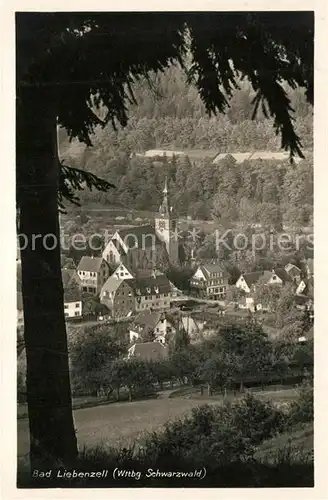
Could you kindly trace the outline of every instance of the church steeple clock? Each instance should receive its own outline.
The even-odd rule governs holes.
[[[171,263],[176,264],[178,263],[178,246],[177,223],[176,216],[172,206],[170,204],[170,199],[168,189],[167,177],[166,176],[163,192],[163,198],[161,206],[160,204],[158,215],[155,220],[155,229],[158,236],[165,244],[169,257]]]

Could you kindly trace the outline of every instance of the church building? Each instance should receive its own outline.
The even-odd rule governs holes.
[[[163,193],[163,199],[156,217],[155,218],[155,225],[149,225],[129,227],[117,230],[105,247],[102,255],[104,260],[112,267],[121,263],[133,271],[140,269],[166,269],[169,263],[174,264],[178,264],[178,249],[177,222],[175,214],[170,204],[166,178]]]
[[[165,245],[169,258],[169,259],[172,264],[176,264],[179,262],[178,249],[178,235],[177,218],[174,210],[170,203],[169,193],[168,192],[167,179],[166,177],[163,193],[163,201],[159,209],[159,213],[155,220],[155,229],[156,233],[161,240]]]

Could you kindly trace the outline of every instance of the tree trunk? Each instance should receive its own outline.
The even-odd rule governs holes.
[[[128,390],[129,400],[129,402],[132,402],[132,391],[130,387]]]
[[[212,391],[210,383],[209,384],[208,382],[207,387],[208,396],[211,396],[212,395]]]
[[[69,465],[74,462],[77,455],[77,443],[73,420],[68,359],[67,340],[63,302],[63,290],[61,274],[59,229],[57,198],[59,175],[57,147],[56,114],[50,110],[53,100],[47,92],[28,88],[21,91],[17,103],[17,127],[16,131],[17,165],[17,194],[20,211],[20,220],[22,275],[22,286],[25,329],[24,334],[26,350],[27,371],[26,376],[30,439],[30,456],[32,469],[37,468],[53,467],[59,464]]]

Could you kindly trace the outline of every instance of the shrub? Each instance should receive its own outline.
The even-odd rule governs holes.
[[[281,411],[275,408],[272,403],[262,401],[254,397],[252,394],[248,393],[240,400],[232,406],[232,414],[233,424],[241,432],[243,436],[247,437],[252,445],[258,445],[263,441],[284,430],[286,423],[286,415]]]
[[[291,403],[290,408],[290,424],[292,425],[298,423],[312,422],[314,417],[314,409],[313,388],[313,384],[311,380],[306,380],[298,387],[298,395],[296,399]]]

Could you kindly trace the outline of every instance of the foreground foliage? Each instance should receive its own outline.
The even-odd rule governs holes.
[[[190,415],[167,424],[162,431],[153,432],[142,442],[130,448],[112,449],[98,448],[82,451],[75,467],[80,471],[109,469],[109,477],[98,481],[82,480],[60,481],[56,478],[52,483],[45,480],[36,481],[39,487],[48,485],[69,487],[148,486],[156,487],[165,486],[209,487],[286,486],[313,486],[313,429],[310,419],[300,427],[292,424],[294,409],[282,410],[270,403],[261,401],[249,394],[239,401],[218,406],[206,405],[193,409]],[[200,470],[206,468],[206,475],[204,479],[150,478],[145,477],[149,469],[162,471],[187,471]],[[115,468],[138,471],[142,473],[139,481],[134,478],[123,478],[114,481],[111,474]],[[21,486],[33,486],[33,481],[27,479],[26,471],[20,470],[19,481]],[[298,399],[299,408],[303,406],[302,398]],[[306,453],[301,452],[302,445],[306,445]],[[297,446],[291,447],[294,436]]]

